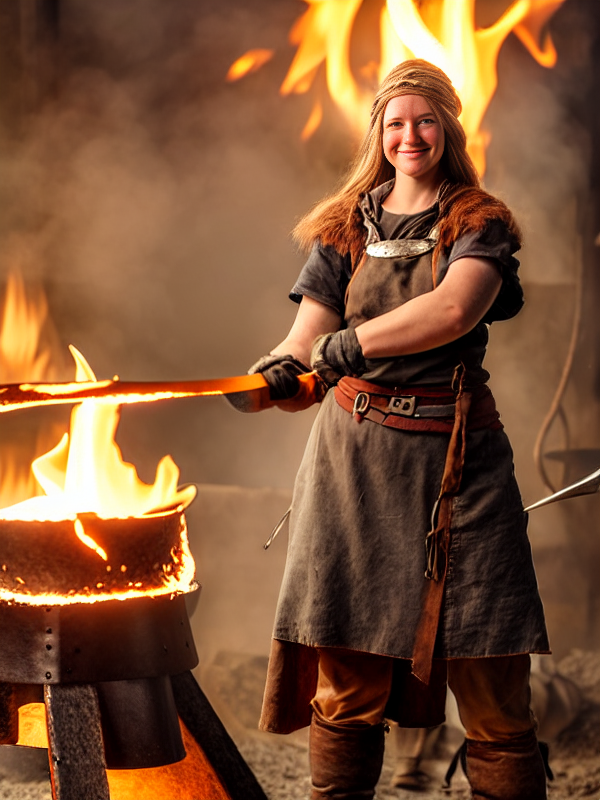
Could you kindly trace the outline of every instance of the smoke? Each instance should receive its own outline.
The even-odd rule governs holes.
[[[29,275],[44,280],[61,337],[81,349],[100,377],[119,374],[126,379],[179,379],[240,373],[284,336],[296,309],[285,299],[303,261],[288,239],[295,220],[337,181],[353,147],[349,132],[331,125],[306,146],[298,138],[310,106],[310,98],[281,98],[277,91],[294,51],[285,43],[290,26],[305,6],[297,0],[230,1],[186,0],[173,4],[152,0],[89,0],[85,3],[63,0],[55,93],[29,122],[24,138],[3,157],[1,260],[8,242],[20,237],[34,257],[28,260]],[[555,71],[539,67],[512,36],[501,53],[499,87],[486,119],[493,135],[486,183],[512,205],[526,230],[522,275],[526,284],[571,288],[574,281],[573,249],[578,198],[582,197],[591,142],[583,124],[574,123],[564,99],[581,64],[562,65],[560,30],[556,32],[560,59]],[[148,409],[128,409],[124,444],[145,461],[165,450],[181,449],[189,480],[290,487],[312,414],[289,416],[276,412],[251,418],[238,416],[221,401],[196,401]],[[272,47],[277,55],[263,69],[235,84],[223,80],[230,64],[249,47]]]
[[[85,3],[63,0],[55,93],[29,122],[25,136],[3,159],[1,250],[20,236],[34,257],[28,260],[30,276],[43,279],[49,293],[51,310],[65,344],[71,341],[84,353],[100,377],[119,373],[124,379],[178,379],[238,374],[283,338],[296,310],[285,298],[303,262],[288,238],[296,218],[335,184],[351,153],[352,141],[342,122],[323,128],[307,146],[298,139],[310,107],[310,97],[281,98],[277,91],[294,51],[286,43],[288,31],[305,5],[296,0],[262,0],[254,3],[183,0],[175,5],[154,0],[90,0]],[[507,199],[525,228],[522,276],[527,284],[573,287],[573,252],[578,198],[582,196],[590,145],[584,125],[572,122],[565,96],[578,64],[565,71],[558,30],[559,63],[554,71],[538,67],[513,36],[506,41],[499,64],[499,87],[486,120],[493,133],[486,184]],[[189,480],[290,487],[312,415],[268,414],[250,418],[237,415],[222,401],[204,400],[145,409],[127,409],[121,435],[137,460],[152,462],[166,450],[182,461]],[[250,47],[272,47],[276,57],[260,71],[232,85],[223,80],[230,64]]]
[[[3,161],[3,241],[19,236],[36,257],[29,259],[27,277],[41,279],[47,288],[51,311],[64,342],[77,345],[100,377],[149,380],[212,377],[241,373],[285,336],[296,309],[286,296],[303,262],[290,244],[289,233],[299,215],[337,180],[335,166],[322,170],[322,162],[312,163],[298,136],[310,101],[281,100],[277,91],[292,52],[285,45],[288,29],[303,6],[295,0],[221,4],[188,0],[177,2],[62,2],[57,91],[28,123],[26,135]],[[120,433],[126,456],[150,465],[165,452],[172,452],[188,481],[290,486],[312,415],[295,416],[278,413],[244,418],[219,399],[146,409],[126,409]],[[225,83],[226,68],[246,49],[257,44],[277,48],[280,54],[260,72],[235,85]],[[348,144],[338,147],[346,158]]]
[[[568,3],[558,12],[553,31],[559,58],[554,69],[539,67],[514,37],[507,40],[499,59],[499,85],[485,122],[493,133],[486,184],[491,191],[500,194],[515,212],[524,232],[524,246],[519,256],[526,297],[525,310],[513,324],[492,328],[491,373],[504,379],[495,386],[509,420],[512,435],[524,451],[522,460],[529,468],[520,475],[525,493],[532,497],[545,491],[531,465],[534,437],[550,405],[567,356],[579,282],[586,279],[585,251],[593,241],[585,223],[593,200],[591,175],[593,142],[588,107],[593,84],[589,71],[596,34],[588,32],[583,4]],[[573,437],[566,447],[577,447],[576,438],[587,436],[578,427],[580,397],[567,398],[566,419]],[[546,449],[565,449],[564,435],[561,424],[555,425]],[[560,484],[563,472],[556,463],[547,465],[555,481]],[[590,387],[579,386],[577,390],[589,396]]]
[[[514,37],[508,40],[502,52],[499,66],[500,82],[495,99],[486,118],[486,124],[494,134],[490,148],[490,169],[485,179],[490,189],[503,195],[519,219],[524,231],[525,247],[523,252],[522,281],[547,285],[572,284],[575,280],[574,249],[581,204],[588,202],[587,197],[592,148],[591,133],[585,119],[575,111],[575,105],[585,106],[587,86],[574,80],[578,69],[569,56],[570,47],[560,48],[559,63],[552,70],[538,66]],[[578,36],[579,45],[585,48],[585,34]],[[561,43],[559,27],[555,37]]]
[[[584,476],[598,466],[598,406],[597,291],[597,251],[592,244],[596,235],[598,179],[594,135],[598,133],[595,112],[598,74],[594,74],[598,48],[597,5],[582,1],[568,0],[555,15],[551,26],[559,61],[551,71],[536,65],[514,37],[506,41],[499,60],[499,87],[486,119],[494,137],[489,152],[488,187],[505,198],[523,226],[525,245],[519,256],[526,300],[524,311],[512,322],[492,327],[488,367],[492,374],[492,386],[515,452],[517,475],[526,503],[547,493],[533,464],[534,442],[560,385],[570,349],[580,295],[581,327],[576,332],[573,362],[559,407],[543,445],[543,463],[557,489]],[[529,529],[554,652],[559,654],[574,646],[597,646],[599,623],[597,581],[590,564],[598,561],[598,543],[593,521],[597,518],[597,497],[530,514]]]

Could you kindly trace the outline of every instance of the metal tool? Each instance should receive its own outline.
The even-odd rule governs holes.
[[[275,405],[270,397],[268,384],[261,373],[249,375],[194,381],[164,382],[128,382],[117,379],[113,380],[58,383],[33,383],[7,384],[0,387],[0,413],[34,406],[78,403],[88,399],[105,400],[120,404],[129,404],[189,397],[224,395],[239,411],[252,412],[259,411]],[[298,376],[302,389],[310,391],[318,379],[314,372]]]
[[[280,532],[291,513],[292,509],[291,506],[284,514],[274,528],[269,537],[263,546],[263,550],[267,550]]]
[[[524,511],[528,512],[535,509],[564,499],[596,493],[600,488],[600,468],[586,477],[575,483],[527,507]]]

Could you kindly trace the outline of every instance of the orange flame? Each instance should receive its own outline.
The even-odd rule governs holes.
[[[547,21],[563,0],[516,0],[492,26],[479,30],[475,28],[475,0],[444,0],[436,15],[432,14],[428,26],[412,0],[397,0],[389,3],[382,13],[381,25],[388,33],[382,40],[382,60],[380,77],[384,76],[394,65],[405,58],[423,58],[442,68],[451,79],[463,103],[463,112],[460,119],[467,136],[467,148],[479,173],[483,175],[485,171],[485,151],[491,137],[489,133],[481,129],[482,120],[497,85],[497,59],[500,48],[511,31],[518,29],[520,38],[529,37],[528,42],[533,43]],[[548,33],[544,52],[555,52]],[[537,58],[542,51],[529,46],[530,53]],[[544,66],[553,66],[554,61],[540,59]]]
[[[79,513],[91,512],[102,518],[122,518],[143,516],[159,509],[186,507],[195,497],[195,487],[176,488],[180,472],[170,456],[166,456],[158,463],[155,482],[149,486],[141,481],[134,466],[123,461],[120,450],[114,439],[119,420],[119,405],[109,401],[85,400],[74,408],[71,415],[70,433],[65,434],[57,446],[33,462],[32,469],[35,477],[45,494],[0,510],[0,519],[37,520],[54,520],[75,519]],[[95,381],[95,375],[83,357],[75,348],[70,347],[77,366],[76,381]]]
[[[87,587],[70,591],[67,596],[54,592],[34,594],[28,591],[22,578],[16,576],[14,590],[0,589],[0,600],[37,605],[84,603],[177,593],[194,588],[195,564],[190,550],[183,510],[195,496],[195,487],[177,488],[179,470],[168,455],[159,462],[154,484],[148,485],[140,480],[133,465],[124,462],[114,438],[119,420],[120,404],[113,399],[95,400],[86,399],[73,408],[70,429],[57,445],[31,463],[33,454],[3,439],[0,451],[0,507],[0,520],[73,520],[76,537],[106,562],[109,556],[86,531],[78,514],[89,511],[101,518],[158,517],[175,512],[179,518],[179,542],[173,548],[166,564],[158,565],[159,582],[146,587],[140,582],[130,582],[121,589],[110,591],[101,580],[91,593]],[[41,288],[26,287],[19,273],[8,276],[4,305],[0,319],[0,382],[51,381],[64,376],[63,360],[55,345],[46,299]],[[71,347],[76,366],[76,385],[95,380],[94,374],[82,355]],[[36,454],[48,448],[48,440],[57,438],[55,426],[50,426],[37,435]]]
[[[380,80],[397,64],[406,59],[421,58],[436,64],[449,75],[463,103],[462,123],[467,135],[467,148],[480,174],[485,173],[485,151],[491,135],[480,128],[484,115],[497,86],[497,57],[504,40],[513,31],[543,67],[553,67],[556,61],[556,51],[546,27],[548,20],[565,0],[515,0],[493,25],[479,30],[475,25],[475,0],[387,0],[380,17],[380,60],[377,71]],[[309,6],[290,31],[290,42],[298,48],[280,90],[283,95],[308,92],[320,68],[324,64],[329,93],[355,133],[359,134],[366,129],[374,91],[355,80],[350,63],[350,46],[356,18],[364,0],[304,0]],[[318,127],[320,120],[315,107],[301,137],[305,140]],[[368,75],[373,72],[371,62],[359,68],[359,74]]]
[[[3,383],[20,382],[26,380],[33,382],[56,380],[57,370],[52,358],[52,350],[49,344],[42,342],[41,332],[48,319],[48,307],[45,295],[40,290],[33,296],[28,296],[22,276],[19,272],[11,272],[8,277],[0,327],[0,375]]]
[[[312,111],[301,133],[301,140],[306,141],[311,137],[322,121],[323,112],[321,103],[317,101],[314,106]]]
[[[252,72],[256,71],[271,59],[274,55],[274,51],[269,49],[254,49],[247,52],[233,63],[229,69],[226,76],[227,81],[232,82],[237,80]]]
[[[0,384],[26,381],[49,381],[64,379],[64,367],[49,314],[47,300],[41,287],[25,286],[21,273],[15,269],[8,275],[0,318]],[[17,439],[13,431],[7,431],[10,435],[4,435],[0,452],[0,507],[34,496],[39,491],[30,467],[31,459],[44,450],[55,435],[53,426],[35,434],[29,443]]]
[[[549,19],[562,4],[565,0],[532,0],[530,10],[526,17],[514,28],[514,32],[537,62],[543,66],[549,68],[553,67],[557,60],[557,54],[552,40],[546,27]]]

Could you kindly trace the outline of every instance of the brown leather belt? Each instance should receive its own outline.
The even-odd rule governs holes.
[[[406,430],[451,433],[455,416],[456,393],[449,387],[436,387],[414,386],[403,388],[383,386],[355,378],[343,377],[335,388],[335,397],[338,404],[347,411],[352,414],[357,422],[366,419],[388,427]],[[502,427],[492,394],[487,386],[480,386],[473,389],[471,409],[467,426],[469,430],[490,427],[497,429]]]

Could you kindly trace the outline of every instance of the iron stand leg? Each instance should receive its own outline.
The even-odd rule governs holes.
[[[179,716],[192,736],[203,750],[209,762],[216,772],[232,800],[268,800],[263,790],[245,761],[200,687],[190,671],[171,678],[175,702]]]
[[[48,729],[50,770],[52,783],[53,800],[110,800],[101,730],[98,701],[95,688],[91,685],[71,684],[45,684],[44,689],[44,699],[46,708]]]

